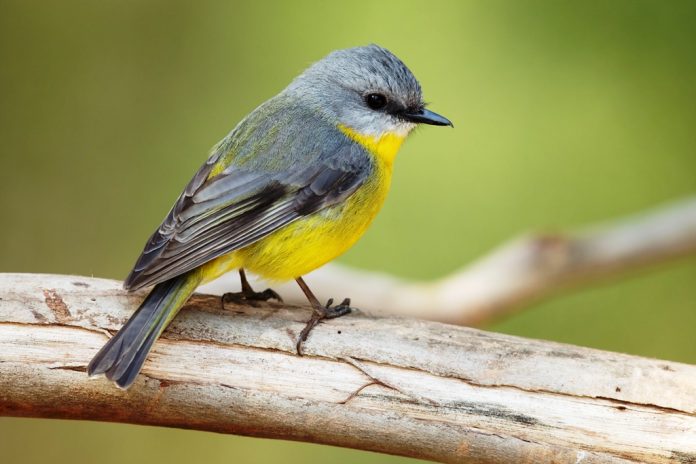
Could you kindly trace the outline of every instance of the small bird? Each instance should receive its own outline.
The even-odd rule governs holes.
[[[226,137],[214,146],[208,159],[192,178],[158,229],[152,234],[123,287],[130,292],[154,284],[152,291],[117,334],[110,339],[88,364],[88,375],[103,374],[124,390],[133,383],[154,343],[197,287],[231,270],[239,270],[242,292],[224,295],[223,302],[281,299],[272,289],[256,293],[246,279],[245,269],[273,282],[295,279],[313,307],[312,316],[299,336],[296,347],[299,355],[309,333],[322,319],[338,317],[351,311],[349,298],[338,305],[320,303],[301,277],[342,254],[362,236],[383,204],[390,186],[395,156],[407,135],[419,124],[453,126],[449,120],[425,108],[419,83],[402,61],[385,48],[373,45],[334,51],[302,72],[289,86],[246,116]]]

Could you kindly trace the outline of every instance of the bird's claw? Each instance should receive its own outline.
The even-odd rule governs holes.
[[[332,307],[333,302],[333,298],[328,300],[328,301],[324,309],[324,315],[321,319],[331,319],[343,316],[351,312],[353,308],[350,307],[350,298],[346,298],[338,305]]]
[[[248,303],[246,304],[262,301],[267,301],[273,299],[282,303],[283,301],[279,294],[272,289],[269,288],[261,292],[249,291],[233,292],[229,292],[222,295],[221,300],[222,308],[225,309],[225,303],[230,302],[241,304]]]
[[[346,298],[338,305],[332,306],[334,299],[330,298],[324,307],[314,308],[312,316],[299,335],[296,345],[297,355],[302,356],[302,345],[307,339],[309,334],[312,330],[315,327],[324,319],[331,319],[343,316],[349,313],[354,309],[350,307],[350,299]]]

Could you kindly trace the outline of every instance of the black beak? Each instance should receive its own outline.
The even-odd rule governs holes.
[[[432,125],[443,126],[449,126],[453,127],[453,123],[446,118],[438,114],[427,109],[423,108],[415,112],[405,112],[401,114],[401,117],[409,121],[416,123],[420,123]]]

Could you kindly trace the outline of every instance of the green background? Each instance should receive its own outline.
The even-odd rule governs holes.
[[[212,146],[248,112],[281,89],[308,64],[334,49],[376,42],[400,56],[420,79],[431,108],[454,120],[455,130],[425,127],[408,140],[397,160],[392,194],[368,235],[340,261],[359,267],[384,270],[410,278],[430,278],[445,275],[515,235],[534,230],[562,230],[631,213],[696,192],[696,2],[622,1],[291,2],[47,1],[0,2],[0,271],[71,273],[123,279],[149,235]],[[696,362],[696,262],[685,260],[618,281],[555,298],[491,326],[492,330],[692,363]],[[182,462],[396,462],[404,459],[330,447],[125,425],[13,419],[0,419],[0,455],[3,462],[103,463]]]

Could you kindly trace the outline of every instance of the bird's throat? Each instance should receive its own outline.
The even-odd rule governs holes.
[[[367,135],[363,135],[344,125],[339,125],[339,129],[348,137],[358,143],[371,153],[387,164],[391,165],[406,136],[395,132],[382,134],[381,136]]]

